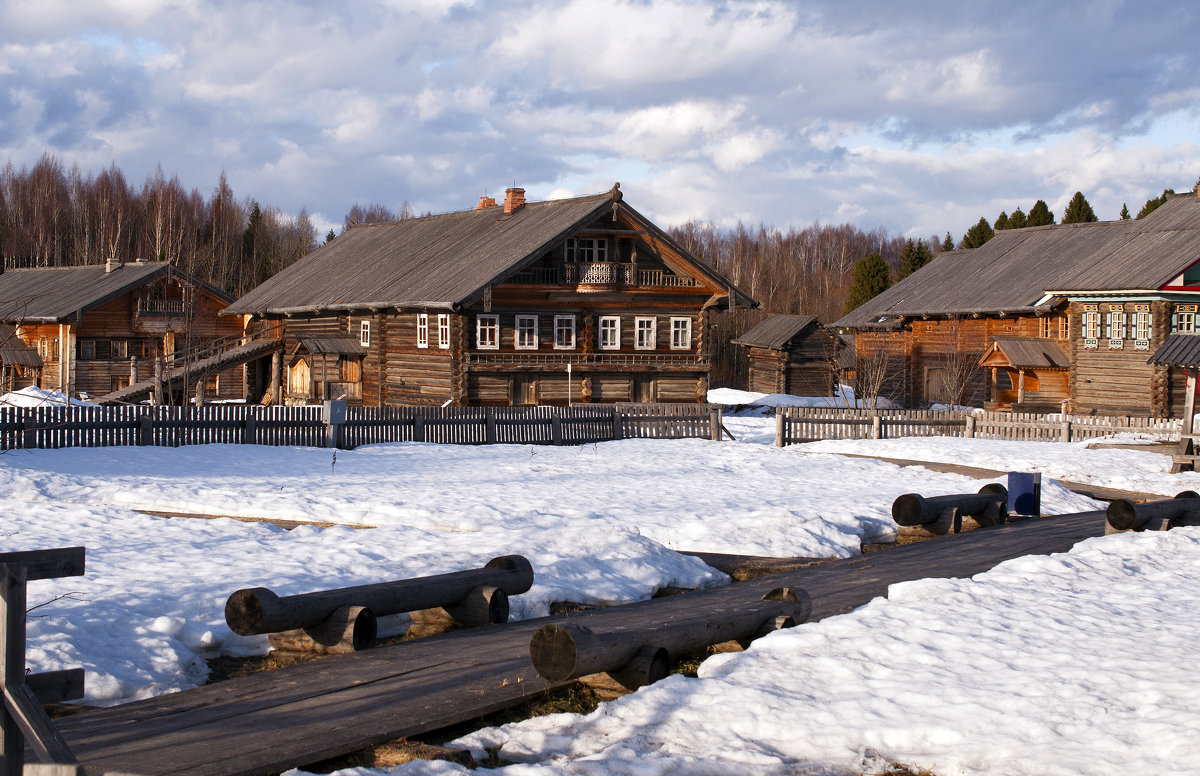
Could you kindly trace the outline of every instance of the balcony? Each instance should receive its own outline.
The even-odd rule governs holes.
[[[536,267],[514,274],[510,282],[540,285],[569,285],[647,287],[696,287],[699,283],[692,277],[676,275],[665,269],[637,269],[634,263],[603,262],[571,263],[556,267]]]
[[[185,313],[184,300],[147,299],[138,298],[136,314],[140,316],[144,315],[157,316],[181,316]]]
[[[694,353],[615,352],[610,353],[582,352],[497,352],[468,352],[465,359],[468,367],[565,369],[568,364],[575,368],[600,369],[622,367],[652,367],[658,369],[707,369],[709,365],[707,358]]]

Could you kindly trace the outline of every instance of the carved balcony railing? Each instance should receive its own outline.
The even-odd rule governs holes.
[[[163,316],[182,316],[185,311],[185,300],[171,300],[138,298],[136,315]]]
[[[575,367],[624,367],[637,366],[663,368],[708,368],[708,359],[696,353],[677,353],[673,354],[616,352],[611,353],[581,352],[564,353],[538,352],[471,352],[466,354],[467,366],[516,367],[528,367],[532,366],[565,368],[569,364]]]
[[[511,282],[542,285],[583,285],[606,286],[672,287],[694,287],[699,284],[693,277],[676,275],[665,269],[638,270],[635,264],[612,262],[593,262],[589,263],[571,263],[556,267],[534,267],[512,275]]]

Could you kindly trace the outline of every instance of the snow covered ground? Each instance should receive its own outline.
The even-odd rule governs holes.
[[[773,448],[773,419],[752,414],[725,420],[739,442],[631,440],[571,448],[521,446],[461,447],[405,443],[343,451],[215,445],[179,448],[112,448],[8,452],[0,457],[0,535],[4,551],[84,544],[88,549],[87,576],[31,583],[29,633],[31,670],[86,667],[89,703],[114,703],[196,685],[204,680],[206,656],[265,652],[265,638],[235,637],[223,623],[224,599],[236,588],[262,585],[283,594],[475,567],[500,554],[524,553],[535,565],[536,586],[512,601],[514,617],[540,616],[553,601],[615,602],[645,599],[661,586],[699,587],[726,583],[724,576],[676,549],[786,556],[849,557],[866,541],[891,539],[890,503],[901,493],[975,492],[982,480],[830,454],[818,445]],[[1179,615],[1178,600],[1193,605],[1200,535],[1181,533],[1096,540],[1068,558],[1022,560],[977,579],[900,585],[891,600],[773,637],[744,655],[705,663],[702,680],[675,679],[605,707],[595,718],[554,718],[509,731],[481,733],[474,745],[504,742],[506,755],[534,760],[511,771],[628,772],[639,762],[650,774],[674,770],[708,773],[839,773],[858,768],[868,749],[944,772],[1036,772],[998,766],[1005,745],[987,749],[988,730],[1054,742],[1086,722],[1077,698],[1103,704],[1126,744],[1150,728],[1159,702],[1185,736],[1155,734],[1157,773],[1173,772],[1167,761],[1192,763],[1195,720],[1176,710],[1174,660],[1166,657],[1177,625],[1197,638],[1195,615]],[[1127,450],[1089,451],[1082,446],[921,438],[862,443],[853,452],[1045,472],[1046,476],[1168,494],[1200,486],[1194,475],[1166,475],[1167,457]],[[1114,672],[1113,686],[1048,685],[1048,671],[1018,680],[1033,665],[1106,667],[1068,675],[1082,683],[1113,663],[1094,663],[1096,653],[1138,655],[1138,664],[1162,667],[1161,679]],[[301,527],[291,532],[263,523],[149,517],[136,509],[341,523],[373,529]],[[1043,479],[1044,509],[1052,514],[1098,508],[1098,504]],[[1126,618],[1148,641],[1136,650],[1117,634]],[[703,748],[676,729],[704,730],[720,751]],[[1057,687],[1053,705],[1029,700],[1043,686]],[[754,679],[755,672],[782,662],[788,675]],[[788,730],[768,724],[759,707],[788,722]],[[1065,710],[1051,722],[1030,704]],[[1142,615],[1127,614],[1129,600],[1151,604]]]

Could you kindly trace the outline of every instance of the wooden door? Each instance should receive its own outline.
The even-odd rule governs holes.
[[[537,404],[536,389],[536,379],[530,374],[518,374],[513,376],[513,391],[512,393],[514,406],[533,406]]]
[[[655,390],[655,382],[653,378],[648,376],[635,376],[633,380],[633,401],[641,403],[652,403],[656,401]]]

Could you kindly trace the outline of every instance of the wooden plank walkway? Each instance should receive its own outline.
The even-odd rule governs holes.
[[[58,720],[59,729],[89,772],[121,771],[152,776],[163,774],[230,776],[270,774],[387,741],[434,730],[518,703],[552,686],[535,674],[528,657],[529,638],[545,622],[569,619],[603,632],[648,628],[667,622],[720,617],[723,611],[736,611],[776,586],[804,587],[814,599],[813,620],[845,612],[885,594],[889,584],[921,578],[972,576],[1012,557],[1065,551],[1084,538],[1103,535],[1105,520],[1102,511],[1036,519],[899,547],[848,560],[822,563],[720,588],[562,616],[458,632],[317,661],[111,708],[86,711]]]

